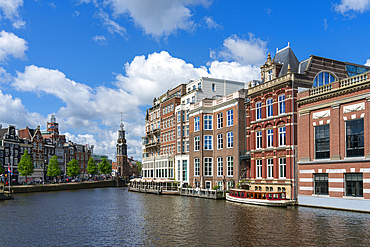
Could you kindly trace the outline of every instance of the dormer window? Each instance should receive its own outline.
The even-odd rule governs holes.
[[[268,73],[268,81],[272,80],[272,74],[273,76],[272,71],[273,70],[269,70]]]
[[[318,87],[331,83],[335,81],[335,77],[331,74],[327,72],[319,72],[321,73],[317,74],[315,78],[313,83],[313,87]]]

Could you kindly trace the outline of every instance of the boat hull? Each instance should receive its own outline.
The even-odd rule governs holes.
[[[243,198],[239,198],[231,196],[227,193],[226,196],[226,200],[234,202],[242,203],[247,204],[256,205],[269,206],[282,207],[286,207],[292,205],[294,205],[294,201],[290,200],[273,200],[257,199]]]

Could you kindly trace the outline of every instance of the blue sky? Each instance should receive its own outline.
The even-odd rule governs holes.
[[[107,154],[114,159],[116,138],[122,112],[127,135],[130,156],[141,159],[141,138],[144,134],[144,121],[145,109],[152,103],[152,99],[179,84],[203,76],[236,80],[247,82],[252,79],[259,79],[259,66],[265,62],[268,52],[274,55],[277,48],[284,48],[289,42],[298,59],[303,60],[312,55],[316,55],[349,62],[370,65],[369,27],[370,0],[296,1],[237,1],[205,0],[68,0],[64,1],[30,0],[0,0],[0,122],[4,127],[15,125],[19,128],[40,126],[44,130],[51,113],[55,113],[62,133],[70,140],[78,143],[95,145],[94,153]]]

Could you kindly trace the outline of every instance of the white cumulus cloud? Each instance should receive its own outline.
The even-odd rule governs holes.
[[[342,14],[346,14],[348,12],[352,11],[362,13],[366,11],[370,8],[370,0],[341,0],[341,3],[339,4],[335,4],[334,7],[335,11],[336,11]]]
[[[4,30],[0,32],[0,62],[4,62],[9,56],[15,57],[13,58],[25,59],[25,52],[28,48],[27,43],[24,39],[18,37],[12,33],[9,33]]]
[[[1,9],[3,13],[0,17],[3,17],[10,20],[11,21],[14,28],[20,28],[24,27],[25,23],[21,18],[19,14],[19,10],[23,5],[23,0],[1,0],[0,3],[0,11]]]
[[[370,59],[367,59],[366,63],[365,64],[366,66],[370,66]]]
[[[249,33],[249,37],[246,39],[240,39],[237,35],[233,35],[230,37],[224,40],[223,47],[218,50],[219,51],[211,50],[210,56],[214,59],[225,59],[229,61],[235,61],[243,65],[257,65],[262,64],[265,60],[267,50],[266,46],[267,42],[255,37],[253,34]]]
[[[144,30],[145,34],[150,35],[156,38],[165,37],[177,31],[178,29],[188,31],[192,30],[194,27],[194,21],[191,19],[193,15],[189,7],[203,5],[201,6],[207,7],[211,4],[211,0],[175,0],[177,1],[159,0],[154,1],[150,0],[137,0],[133,1],[129,0],[106,0],[105,3],[110,3],[115,15],[129,15],[133,20],[136,25]]]

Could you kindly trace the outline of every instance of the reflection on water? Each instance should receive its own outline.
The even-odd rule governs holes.
[[[148,246],[172,246],[176,245],[207,246],[213,245],[226,246],[258,246],[263,245],[270,246],[274,245],[283,246],[324,246],[328,245],[367,246],[370,241],[370,214],[351,212],[300,207],[276,208],[240,204],[224,201],[186,197],[172,196],[165,196],[128,192],[126,188],[103,188],[97,189],[25,194],[17,194],[15,200],[7,201],[0,201],[0,217],[3,228],[0,238],[0,246],[123,246],[143,245]]]

